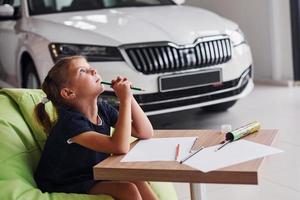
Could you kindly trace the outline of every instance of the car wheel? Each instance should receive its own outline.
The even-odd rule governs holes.
[[[203,107],[201,108],[205,111],[212,112],[218,112],[225,111],[234,105],[237,101],[235,100],[233,101],[231,101],[223,103],[212,105]]]
[[[36,71],[35,66],[33,62],[28,62],[25,67],[25,72],[24,70],[23,78],[22,87],[25,88],[37,89],[40,88],[41,84]]]

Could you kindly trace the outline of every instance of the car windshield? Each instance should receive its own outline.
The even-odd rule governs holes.
[[[176,4],[171,0],[28,0],[28,3],[30,15],[34,15],[65,12],[80,11],[100,9],[110,8],[131,7],[140,7],[149,6],[172,5]]]

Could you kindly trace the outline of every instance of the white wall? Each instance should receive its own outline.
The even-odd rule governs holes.
[[[291,32],[289,4],[289,0],[207,0],[186,0],[186,5],[198,6],[207,9],[238,23],[243,32],[244,32],[248,42],[252,49],[255,71],[255,80],[293,80],[292,48],[291,45]]]

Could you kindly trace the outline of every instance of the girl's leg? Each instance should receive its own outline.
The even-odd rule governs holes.
[[[153,191],[148,183],[143,181],[144,182],[140,181],[136,181],[138,182],[132,182],[136,185],[143,200],[158,200],[158,197],[157,196]]]
[[[109,195],[118,200],[142,200],[142,198],[139,192],[139,190],[137,186],[133,183],[129,182],[113,181],[103,181],[105,182],[100,182],[95,184],[89,191],[89,194],[105,194]]]

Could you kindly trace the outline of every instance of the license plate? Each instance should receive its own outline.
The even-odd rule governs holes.
[[[203,71],[199,72],[189,73],[180,74],[163,76],[159,77],[159,88],[160,92],[164,92],[178,90],[191,88],[198,87],[221,82],[221,70],[219,69],[217,70]]]

